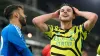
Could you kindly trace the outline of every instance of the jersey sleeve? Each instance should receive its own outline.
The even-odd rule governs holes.
[[[53,29],[54,31],[54,26],[52,25],[48,25],[48,31],[44,32],[45,35],[49,37],[49,39],[52,39],[52,37],[54,34]]]
[[[88,31],[84,28],[84,24],[78,26],[81,34],[83,40],[85,40],[87,37],[90,31]]]
[[[18,52],[22,54],[22,56],[32,56],[32,53],[30,51],[27,47],[25,42],[23,38],[19,36],[18,32],[15,30],[11,29],[8,33],[8,41],[12,43]]]

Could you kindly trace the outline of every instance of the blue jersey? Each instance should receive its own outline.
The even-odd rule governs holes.
[[[2,56],[32,56],[32,54],[28,48],[27,47],[23,36],[21,32],[21,29],[19,27],[12,24],[10,24],[4,28],[1,33],[1,41],[0,54]]]

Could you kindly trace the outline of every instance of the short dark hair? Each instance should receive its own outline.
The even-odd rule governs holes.
[[[68,4],[69,3],[65,3],[63,4],[62,4],[60,8],[63,6],[68,6],[72,8],[73,12],[74,15],[75,13],[75,12],[72,5]],[[60,15],[60,12],[59,13]]]
[[[11,5],[7,6],[4,10],[4,16],[9,20],[11,16],[13,11],[18,9],[19,8],[23,9],[23,6],[21,5]]]

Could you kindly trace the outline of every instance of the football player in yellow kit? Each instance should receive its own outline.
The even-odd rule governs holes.
[[[83,40],[85,40],[87,36],[90,31],[94,26],[98,18],[97,14],[93,13],[94,12],[83,11],[79,11],[78,9],[67,4],[64,4],[60,9],[55,12],[42,15],[41,15],[37,17],[33,18],[32,22],[45,34],[51,39],[51,44],[50,42],[51,47],[50,54],[52,56],[82,56],[82,46]],[[75,18],[76,16],[80,16],[85,18],[87,19],[83,24],[79,24],[78,26],[72,24],[72,22]],[[47,21],[53,18],[58,18],[58,19],[60,22],[60,28],[59,26],[49,25],[45,23]]]

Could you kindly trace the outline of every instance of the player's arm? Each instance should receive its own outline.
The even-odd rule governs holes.
[[[8,33],[8,38],[9,42],[11,42],[19,53],[23,56],[33,56],[29,49],[27,47],[25,41],[21,38],[23,37],[20,37],[18,33],[17,34],[14,30],[10,30]]]
[[[78,16],[81,16],[87,19],[88,20],[84,22],[84,28],[88,31],[90,31],[94,26],[97,21],[98,17],[98,15],[96,13],[84,11],[80,11],[76,8],[74,8],[75,12]]]
[[[44,32],[48,30],[48,26],[44,23],[47,21],[52,18],[54,18],[58,17],[58,11],[51,13],[38,16],[34,18],[33,18],[32,22],[42,31]]]

